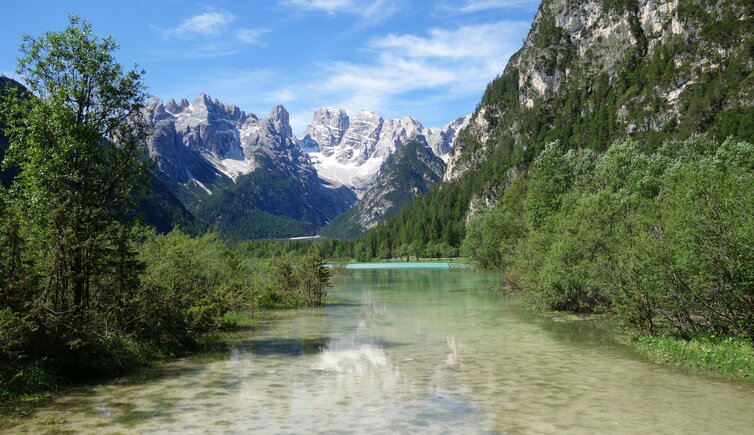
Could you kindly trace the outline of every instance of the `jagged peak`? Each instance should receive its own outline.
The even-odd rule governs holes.
[[[165,109],[169,112],[173,113],[177,113],[181,110],[176,102],[172,97],[165,105]]]
[[[147,108],[151,108],[153,109],[159,106],[163,106],[163,100],[160,98],[156,96],[152,96],[146,101],[145,105]]]
[[[349,116],[346,110],[342,108],[324,107],[323,107],[319,109],[318,108],[317,113],[325,113],[329,115],[338,117],[339,118],[348,118]]]
[[[273,120],[277,120],[285,124],[289,124],[289,113],[286,108],[282,105],[277,105],[272,108],[267,117],[267,119]]]
[[[201,92],[190,104],[191,107],[209,107],[214,105],[211,97],[207,93]]]
[[[366,116],[379,116],[377,113],[371,110],[367,109],[362,109],[358,110],[356,115],[359,116],[359,115]]]

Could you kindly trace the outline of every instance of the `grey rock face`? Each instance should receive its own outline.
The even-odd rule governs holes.
[[[313,162],[321,176],[337,184],[347,186],[361,196],[373,185],[386,160],[395,153],[404,144],[420,135],[426,135],[433,145],[433,150],[447,154],[465,117],[457,119],[441,129],[426,129],[416,120],[410,117],[394,118],[384,118],[371,111],[360,111],[351,119],[344,110],[323,108],[316,111],[312,123],[308,126],[300,143],[304,149],[311,152]]]
[[[315,111],[312,121],[303,134],[300,144],[305,151],[319,152],[328,156],[333,154],[333,149],[339,144],[350,125],[350,120],[344,109],[321,108]]]
[[[385,164],[385,169],[380,175],[375,184],[356,205],[359,209],[358,218],[358,224],[364,230],[374,227],[381,221],[396,214],[399,210],[411,204],[415,198],[428,192],[432,185],[441,181],[445,170],[445,164],[429,146],[424,136],[417,135],[410,148],[403,148],[392,156]]]
[[[204,93],[189,104],[184,98],[180,103],[170,100],[166,106],[158,99],[150,100],[146,108],[147,114],[154,127],[154,133],[148,138],[147,149],[149,156],[157,162],[158,171],[166,183],[180,194],[182,188],[190,189],[199,185],[205,193],[211,194],[214,189],[226,185],[240,176],[251,172],[259,166],[257,159],[263,154],[291,176],[316,177],[316,172],[307,156],[298,145],[290,127],[288,111],[282,106],[275,106],[266,118],[260,119],[253,114],[247,115],[236,106],[214,100]]]
[[[618,108],[617,119],[627,134],[658,130],[671,126],[682,115],[682,95],[688,87],[704,79],[704,75],[718,68],[732,50],[702,36],[700,21],[679,14],[679,0],[638,0],[635,7],[626,7],[619,2],[612,2],[613,7],[600,0],[544,0],[535,17],[531,30],[520,51],[511,57],[502,75],[510,77],[517,73],[520,110],[532,109],[538,103],[557,97],[562,88],[575,80],[593,80],[600,74],[606,74],[611,83],[617,79],[628,57],[643,58],[646,62],[653,57],[657,48],[669,44],[699,45],[699,53],[684,53],[673,59],[679,75],[673,82],[658,84],[649,95],[662,103],[662,108],[646,114],[638,123],[625,119],[630,112],[625,105],[633,105],[639,97],[623,102],[624,106]],[[502,125],[488,121],[504,119],[500,108],[482,104],[465,128],[465,137],[475,144],[473,152],[463,152],[464,144],[455,147],[449,159],[445,180],[455,180],[482,162],[489,148],[496,145],[490,140],[493,129],[513,137],[518,147],[525,148],[528,141],[526,134],[515,121]],[[741,21],[750,19],[746,11],[746,2],[688,2],[696,4],[713,18],[727,9]]]
[[[338,237],[354,237],[384,220],[396,215],[399,211],[411,205],[418,196],[426,194],[434,184],[441,181],[445,168],[444,162],[432,151],[423,135],[416,135],[413,139],[404,144],[385,161],[382,172],[377,176],[375,183],[353,207],[334,221],[323,230],[323,234]]]
[[[207,94],[201,94],[187,107],[175,116],[176,130],[181,136],[184,143],[191,148],[203,154],[207,153],[214,157],[222,157],[239,149],[240,143],[237,127],[247,117],[237,106],[224,104],[218,100],[212,100]]]
[[[430,128],[425,130],[425,135],[429,146],[436,156],[447,159],[452,148],[459,131],[467,125],[472,115],[468,115],[464,117],[458,117],[443,128]]]

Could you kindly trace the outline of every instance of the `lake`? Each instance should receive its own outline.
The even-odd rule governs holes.
[[[496,275],[457,269],[442,269],[435,262],[424,268],[390,268],[383,263],[379,268],[354,269],[346,276],[336,277],[329,294],[339,303],[322,308],[270,312],[258,330],[248,332],[233,350],[172,361],[141,374],[99,386],[72,390],[39,404],[25,419],[0,422],[0,433],[39,432],[228,433],[476,433],[543,434],[556,433],[667,434],[754,433],[754,384],[725,380],[648,362],[613,340],[614,330],[600,321],[560,322],[527,311],[517,297],[502,296]]]

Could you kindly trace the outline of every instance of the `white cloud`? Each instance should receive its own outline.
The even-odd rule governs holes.
[[[161,48],[156,48],[147,52],[147,60],[164,60],[195,59],[210,59],[231,56],[239,53],[241,49],[222,43],[202,43],[200,44],[193,44],[187,47]]]
[[[268,30],[262,29],[245,28],[241,28],[236,30],[235,34],[236,38],[245,43],[250,44],[259,44],[261,40],[262,35],[268,32]]]
[[[440,7],[441,9],[464,14],[489,10],[494,9],[507,9],[527,7],[537,7],[542,2],[539,0],[467,0],[459,6],[456,1],[452,6],[446,3]]]
[[[370,108],[377,110],[390,110],[395,100],[410,92],[425,91],[438,91],[448,94],[480,94],[486,84],[502,71],[508,58],[519,48],[529,26],[527,22],[503,21],[495,23],[461,27],[454,30],[433,29],[425,36],[392,34],[372,40],[368,47],[376,53],[375,61],[362,63],[346,62],[333,63],[326,67],[327,77],[320,86],[323,91],[343,96],[342,104],[353,109]]]
[[[162,31],[167,35],[185,39],[193,38],[199,36],[217,36],[226,31],[231,23],[235,20],[235,16],[226,12],[214,11],[210,11],[190,17],[182,22],[179,26]]]
[[[262,36],[270,30],[264,29],[235,27],[231,24],[237,19],[233,14],[223,11],[209,11],[186,19],[177,27],[165,29],[154,26],[165,38],[165,45],[150,49],[147,53],[147,57],[162,60],[191,59],[206,59],[230,56],[241,52],[244,44],[262,46]]]
[[[511,41],[518,34],[522,27],[528,27],[528,23],[518,22],[500,22],[494,23],[461,27],[455,30],[437,29],[431,29],[427,38],[414,35],[406,35],[390,34],[384,37],[373,40],[370,44],[373,48],[394,51],[409,57],[421,58],[478,59],[487,59],[499,55],[503,46],[511,43],[520,44],[519,40]]]
[[[380,21],[391,16],[399,10],[400,6],[400,2],[393,0],[280,0],[280,4],[301,10],[317,10],[325,12],[331,15],[342,13],[357,15],[365,20],[372,21]]]
[[[311,115],[318,106],[342,107],[352,114],[361,109],[373,110],[385,116],[400,116],[407,115],[432,117],[437,107],[448,107],[464,99],[478,100],[488,82],[502,72],[509,57],[518,49],[529,28],[530,23],[515,21],[502,21],[494,23],[462,27],[450,30],[434,29],[424,35],[406,34],[391,34],[372,39],[364,49],[367,55],[364,61],[337,61],[312,66],[310,76],[292,81],[286,80],[279,90],[262,94],[269,103],[276,101],[290,105],[293,130],[300,133],[311,119]],[[474,107],[458,108],[457,116],[471,110]]]

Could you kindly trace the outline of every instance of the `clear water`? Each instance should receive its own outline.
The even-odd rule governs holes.
[[[330,292],[343,303],[325,308],[279,312],[228,353],[193,357],[173,362],[142,376],[63,394],[30,411],[29,417],[0,423],[0,432],[171,433],[518,433],[713,434],[754,433],[754,384],[721,380],[647,362],[613,341],[605,327],[591,322],[565,323],[539,317],[524,310],[517,299],[502,297],[493,290],[497,283],[493,275],[445,270],[409,269],[354,270],[349,277],[340,277]]]

